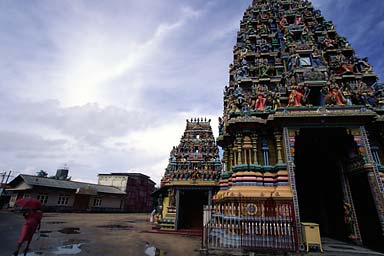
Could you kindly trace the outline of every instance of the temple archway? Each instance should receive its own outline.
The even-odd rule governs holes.
[[[349,242],[362,240],[363,244],[374,249],[380,249],[382,239],[380,222],[377,213],[368,181],[367,175],[364,171],[363,164],[351,171],[351,162],[355,161],[355,165],[359,166],[359,154],[353,136],[349,134],[345,128],[302,128],[296,137],[295,144],[295,175],[301,222],[314,222],[320,225],[321,236]]]

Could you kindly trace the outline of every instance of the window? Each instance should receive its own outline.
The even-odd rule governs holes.
[[[37,200],[39,200],[43,205],[47,204],[48,197],[49,196],[45,194],[41,194],[37,196]]]
[[[58,203],[56,204],[61,205],[67,205],[69,200],[69,196],[64,195],[60,195],[58,201]]]
[[[303,67],[307,66],[311,66],[311,60],[309,56],[300,56],[300,66]]]
[[[22,198],[30,198],[31,197],[30,194],[26,193],[24,194],[23,194]]]
[[[102,199],[100,198],[95,198],[93,204],[93,206],[97,206],[95,207],[100,206],[101,206],[101,203]]]

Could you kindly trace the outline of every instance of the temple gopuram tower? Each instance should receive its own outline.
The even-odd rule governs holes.
[[[200,235],[203,222],[203,206],[211,204],[213,193],[217,191],[218,181],[221,171],[221,163],[219,158],[218,149],[212,131],[210,121],[205,118],[196,118],[186,121],[186,128],[178,146],[175,146],[170,153],[169,163],[162,178],[159,192],[161,217],[158,223],[162,230],[174,230],[197,229]]]
[[[338,34],[332,22],[325,20],[320,11],[315,9],[310,2],[302,0],[254,0],[244,14],[233,50],[233,60],[229,72],[229,85],[224,88],[224,113],[220,119],[218,144],[223,150],[223,168],[219,183],[220,191],[214,195],[212,212],[208,215],[205,242],[208,248],[227,248],[293,251],[303,248],[303,224],[314,223],[319,225],[321,236],[365,245],[374,249],[383,249],[383,235],[384,227],[383,152],[384,142],[383,137],[384,85],[380,83],[367,59],[358,57],[347,39]]]

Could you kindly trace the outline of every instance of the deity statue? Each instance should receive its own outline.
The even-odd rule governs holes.
[[[317,67],[320,66],[324,66],[324,64],[325,64],[323,60],[322,53],[317,49],[315,49],[312,54],[312,58],[313,66]]]
[[[263,111],[265,110],[266,100],[265,96],[263,92],[259,92],[257,96],[257,98],[255,104],[255,108],[259,111]]]
[[[287,24],[288,26],[288,20],[287,22],[286,16],[283,16],[279,22],[279,26],[282,31]]]
[[[366,57],[362,59],[358,59],[355,61],[356,65],[357,72],[362,73],[367,73],[372,72],[372,68],[370,64],[368,62],[368,58]]]
[[[293,107],[302,106],[301,100],[303,96],[303,93],[300,92],[298,87],[296,86],[292,86],[291,89],[288,100],[288,107],[295,106]]]
[[[272,105],[272,109],[275,110],[281,106],[280,99],[280,92],[272,92],[271,95]]]
[[[323,42],[325,49],[333,49],[335,48],[335,44],[336,42],[332,39],[331,39],[328,37],[326,37]]]
[[[223,134],[224,130],[224,122],[222,118],[220,117],[218,118],[219,128],[219,134]]]
[[[295,25],[302,25],[302,19],[301,15],[297,15],[295,19]]]
[[[326,105],[345,105],[346,101],[338,86],[333,84],[330,87],[329,85],[328,93],[329,94],[325,96],[324,101]]]
[[[355,231],[353,223],[352,207],[351,204],[345,201],[344,201],[343,205],[344,211],[344,223],[347,225],[349,238],[353,239],[355,232]]]

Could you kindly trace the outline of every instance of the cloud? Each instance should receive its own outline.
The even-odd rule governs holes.
[[[123,136],[133,130],[141,129],[147,126],[156,125],[157,121],[153,119],[153,116],[137,111],[130,111],[113,106],[101,107],[96,103],[89,103],[81,106],[67,107],[62,107],[58,101],[49,101],[35,102],[19,101],[15,100],[3,101],[0,105],[2,108],[2,115],[0,118],[4,123],[11,127],[16,125],[23,130],[27,127],[33,130],[40,129],[49,130],[71,138],[77,140],[82,143],[87,143],[94,146],[102,143],[109,138]]]
[[[167,165],[170,149],[178,144],[185,127],[185,118],[206,117],[212,119],[212,128],[217,137],[217,118],[223,111],[223,89],[228,83],[228,65],[232,62],[234,45],[242,16],[250,0],[232,1],[228,0],[162,1],[143,0],[139,1],[114,0],[110,1],[88,1],[31,0],[26,2],[14,1],[0,1],[0,74],[2,78],[0,94],[0,149],[3,153],[0,163],[0,169],[31,173],[42,168],[53,175],[56,168],[66,162],[70,168],[70,174],[75,179],[86,181],[96,181],[96,174],[102,172],[139,171],[152,177],[158,183]],[[368,56],[378,74],[384,74],[384,59],[380,58],[383,46],[380,36],[383,32],[382,19],[383,1],[333,0],[314,0],[314,5],[321,8],[326,18],[334,20],[339,32],[350,40],[359,55]]]
[[[26,152],[31,151],[35,152],[42,151],[48,151],[55,150],[61,147],[66,144],[65,140],[56,139],[52,140],[46,139],[40,136],[36,135],[26,132],[26,133],[7,131],[0,131],[0,151],[7,152],[13,151],[16,152]]]

